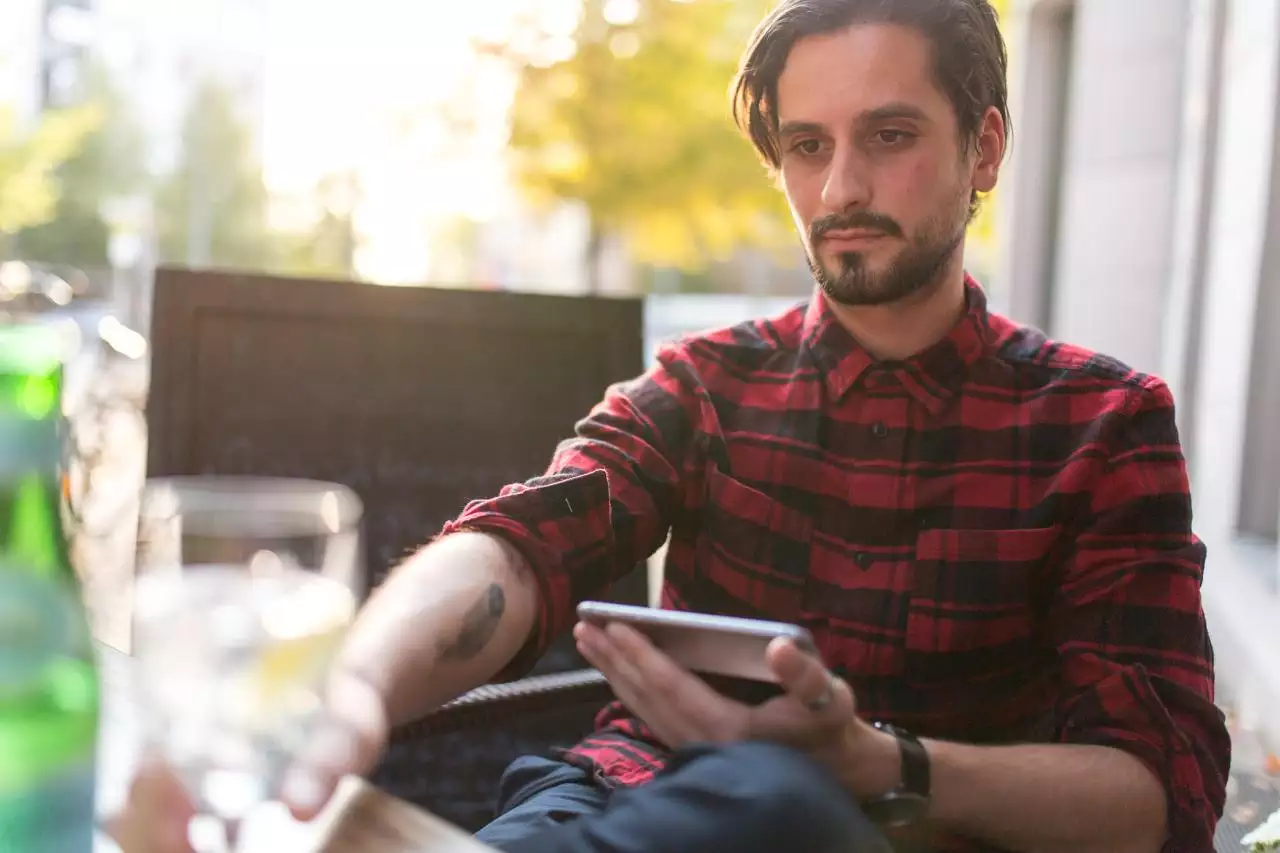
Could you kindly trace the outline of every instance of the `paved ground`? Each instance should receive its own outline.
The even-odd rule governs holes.
[[[1220,853],[1232,853],[1242,850],[1240,840],[1272,813],[1280,809],[1280,766],[1277,762],[1280,745],[1265,743],[1253,721],[1241,718],[1234,710],[1230,685],[1223,684],[1219,690],[1219,700],[1227,714],[1233,743],[1232,772],[1228,787],[1227,805],[1216,835],[1215,846]]]
[[[72,469],[72,490],[78,518],[72,532],[73,552],[85,584],[96,636],[103,642],[121,650],[128,650],[132,560],[136,529],[136,498],[142,482],[145,463],[145,426],[141,411],[146,382],[146,366],[120,357],[99,357],[85,358],[68,372],[77,460]],[[1222,685],[1222,701],[1231,722],[1234,743],[1233,768],[1227,809],[1219,828],[1216,847],[1223,853],[1239,851],[1241,837],[1280,806],[1280,776],[1268,775],[1268,756],[1280,750],[1280,744],[1264,745],[1251,722],[1233,713],[1229,685]]]

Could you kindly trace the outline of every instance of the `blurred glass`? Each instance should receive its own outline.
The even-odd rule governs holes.
[[[351,490],[330,483],[279,479],[196,477],[151,481],[146,488],[140,511],[133,647],[137,659],[136,688],[146,747],[167,761],[183,781],[200,812],[219,821],[224,831],[210,851],[235,851],[240,822],[259,805],[274,798],[287,764],[324,716],[323,689],[329,665],[355,613],[364,588],[360,538],[361,503]]]

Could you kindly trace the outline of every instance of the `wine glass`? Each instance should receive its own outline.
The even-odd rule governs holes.
[[[328,668],[363,595],[359,498],[342,486],[314,481],[234,477],[185,477],[149,481],[141,501],[133,629],[137,697],[147,746],[175,770],[200,814],[223,829],[206,849],[211,853],[235,853],[241,822],[258,806],[275,798],[286,767],[324,716],[324,684]]]

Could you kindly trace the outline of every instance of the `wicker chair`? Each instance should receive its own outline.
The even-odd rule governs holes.
[[[369,586],[377,586],[387,569],[437,530],[471,498],[494,494],[507,483],[539,474],[555,445],[599,399],[607,385],[642,372],[643,309],[640,300],[377,286],[164,268],[157,272],[152,314],[152,369],[147,411],[148,475],[235,474],[313,478],[348,484],[364,499]],[[382,788],[472,830],[490,819],[500,771],[516,756],[574,743],[590,729],[593,714],[612,694],[563,636],[522,681],[485,686],[401,731],[372,780]],[[637,570],[605,596],[623,603],[644,604],[649,600],[645,573]]]
[[[472,832],[492,819],[500,774],[513,759],[523,754],[544,754],[554,746],[569,746],[589,732],[595,712],[614,696],[602,675],[593,669],[531,677],[507,684],[493,684],[474,690],[429,716],[394,731],[389,752],[370,779],[380,788],[415,803]]]

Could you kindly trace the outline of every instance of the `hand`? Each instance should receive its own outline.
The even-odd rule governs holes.
[[[816,656],[804,651],[789,640],[778,638],[767,647],[766,660],[785,693],[754,708],[727,698],[654,647],[642,634],[621,623],[611,623],[604,629],[582,622],[574,630],[580,652],[607,677],[617,697],[672,749],[695,742],[727,742],[756,739],[779,742],[804,751],[836,772],[851,790],[861,796],[881,793],[896,786],[900,769],[896,742],[856,717],[856,699],[847,683],[831,674]]]
[[[280,796],[297,820],[311,820],[322,811],[334,793],[340,780],[347,775],[363,775],[373,768],[385,749],[389,738],[389,723],[382,698],[369,682],[349,670],[340,668],[329,678],[326,700],[326,716],[309,738],[307,744],[283,779]]]
[[[325,717],[309,737],[306,745],[286,773],[280,796],[298,821],[313,819],[327,804],[342,777],[349,774],[362,775],[372,767],[386,746],[388,731],[386,714],[377,692],[366,681],[351,673],[340,669],[331,676],[327,688]],[[131,788],[125,810],[109,824],[108,831],[125,853],[192,853],[187,840],[188,825],[197,810],[176,775],[161,763],[148,760],[139,771]]]

